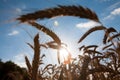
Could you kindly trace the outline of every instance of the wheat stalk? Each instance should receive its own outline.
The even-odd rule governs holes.
[[[79,39],[78,43],[79,43],[83,40],[91,33],[98,30],[103,30],[107,29],[103,26],[96,26],[98,27],[94,27],[90,29]]]
[[[32,68],[31,64],[30,63],[28,58],[26,57],[28,56],[25,56],[25,60],[28,70],[29,74],[31,74]]]
[[[61,45],[61,41],[57,35],[51,30],[42,25],[39,24],[33,21],[29,21],[31,22],[27,22],[30,24],[34,27],[45,33],[51,37],[58,45]]]
[[[74,16],[82,18],[84,18],[92,20],[99,22],[100,22],[96,14],[91,10],[87,8],[85,8],[81,6],[63,6],[59,5],[58,7],[46,9],[44,10],[40,10],[33,13],[29,13],[25,15],[22,15],[18,18],[16,19],[19,20],[22,22],[24,22],[32,20],[42,19],[46,18],[50,18],[58,16]]]
[[[102,55],[102,53],[98,51],[92,50],[87,50],[83,53],[88,53],[89,54],[94,53],[95,54],[96,53],[100,55]]]
[[[87,75],[87,71],[89,63],[91,60],[89,56],[84,56],[83,63],[82,64],[81,71],[80,75],[79,80],[86,80],[87,78],[86,79]]]
[[[114,44],[108,44],[110,45],[106,45],[106,46],[101,49],[104,50],[112,46]]]
[[[103,43],[106,44],[107,40],[110,36],[108,35],[112,32],[118,32],[113,28],[111,27],[105,30],[105,34],[103,39]]]
[[[34,39],[34,55],[32,63],[32,78],[31,76],[32,80],[37,80],[38,74],[38,70],[40,57],[40,49],[39,38],[39,34],[37,34]]]
[[[112,36],[108,39],[108,42],[110,42],[110,40],[114,40],[112,39],[117,38],[119,41],[119,38],[118,38],[120,35],[120,33],[119,33],[117,34],[116,34]]]
[[[98,46],[96,45],[90,45],[85,47],[84,46],[84,51],[85,51],[91,48],[92,50],[92,47],[95,51]]]

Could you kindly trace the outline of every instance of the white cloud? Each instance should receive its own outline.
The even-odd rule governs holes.
[[[22,8],[14,8],[12,12],[13,14],[17,14],[17,15],[22,13]]]
[[[26,5],[25,4],[21,4],[21,7],[14,8],[13,13],[19,15],[17,14],[22,14],[22,10],[26,9]]]
[[[19,31],[15,30],[12,31],[12,32],[7,35],[12,36],[19,34]]]
[[[114,17],[111,15],[109,15],[105,17],[104,16],[103,20],[113,19]]]
[[[120,15],[120,8],[118,8],[114,10],[111,12],[111,15]]]
[[[21,13],[23,11],[19,8],[16,8],[15,11],[17,13]]]
[[[81,28],[90,28],[96,26],[100,26],[101,24],[97,22],[93,21],[87,21],[89,22],[80,23],[76,24],[76,27]]]
[[[16,11],[20,13],[21,13],[21,9],[20,8],[16,8]]]
[[[112,11],[111,12],[109,15],[104,18],[104,20],[111,19],[112,19],[116,16],[120,16],[120,8],[117,8]]]
[[[54,21],[53,25],[54,23],[54,26],[58,26],[59,25],[58,21]]]

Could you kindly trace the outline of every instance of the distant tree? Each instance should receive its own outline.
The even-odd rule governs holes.
[[[15,64],[11,61],[4,62],[0,61],[0,80],[29,80],[26,69],[22,68]]]

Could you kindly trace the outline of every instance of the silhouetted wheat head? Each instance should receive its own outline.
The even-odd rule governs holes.
[[[83,40],[90,34],[95,31],[100,30],[105,30],[107,28],[103,26],[97,26],[95,27],[94,27],[90,29],[82,36],[78,42],[79,43]]]
[[[48,9],[42,10],[37,11],[33,13],[29,13],[24,15],[22,15],[18,18],[16,19],[19,20],[22,22],[26,22],[32,20],[42,19],[46,18],[50,18],[58,16],[58,17],[61,16],[74,16],[82,18],[84,18],[92,20],[99,22],[100,22],[97,16],[94,12],[87,8],[85,8],[81,6],[63,6],[59,5],[58,7]]]
[[[28,22],[29,24],[41,31],[45,33],[51,37],[58,45],[61,45],[61,41],[57,35],[51,30],[42,25],[39,24],[33,21]]]

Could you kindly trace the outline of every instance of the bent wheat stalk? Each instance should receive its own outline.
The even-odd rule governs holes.
[[[45,33],[51,37],[58,45],[61,45],[61,41],[57,35],[51,30],[50,30],[44,26],[37,23],[33,21],[29,21],[28,23],[39,30]]]
[[[22,15],[18,18],[16,19],[19,20],[22,22],[26,22],[32,20],[42,19],[55,17],[58,16],[73,16],[83,18],[89,19],[97,22],[100,22],[96,14],[94,14],[96,13],[91,10],[87,8],[85,8],[81,6],[63,6],[59,5],[58,7],[46,9],[44,10],[40,10],[33,13],[29,13],[25,15]]]
[[[107,29],[103,26],[96,26],[98,27],[94,27],[90,29],[79,39],[78,43],[79,43],[83,40],[91,33],[98,30],[103,30]]]

